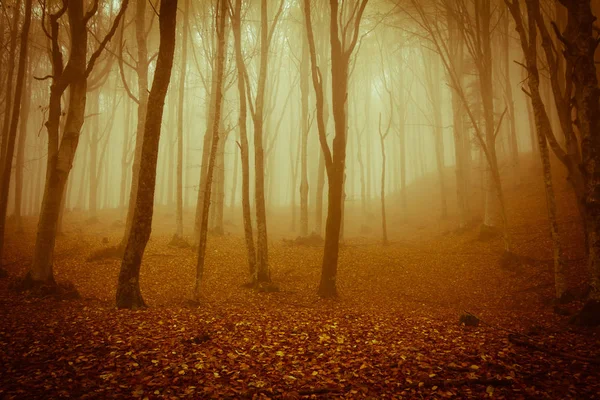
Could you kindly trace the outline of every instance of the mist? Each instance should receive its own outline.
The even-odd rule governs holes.
[[[5,372],[0,374],[0,394],[8,398],[57,396],[68,378],[68,395],[213,398],[446,397],[586,397],[597,389],[595,333],[600,322],[600,189],[600,102],[597,63],[597,1],[395,0],[173,0],[53,1],[11,0],[0,3],[0,151],[0,314],[7,323],[0,336]],[[46,372],[37,384],[32,377],[44,362],[64,372],[59,378]],[[82,364],[64,368],[60,361],[86,359],[99,374],[86,376]],[[31,358],[31,342],[41,343],[38,358]],[[152,345],[169,350],[163,358],[151,352]],[[101,356],[95,345],[115,349]],[[91,344],[77,344],[94,331]],[[66,325],[73,317],[87,322]],[[146,339],[132,339],[139,329]],[[50,341],[65,341],[64,349]]]

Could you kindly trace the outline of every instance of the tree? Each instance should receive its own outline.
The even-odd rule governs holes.
[[[242,51],[241,26],[241,6],[242,0],[236,0],[235,5],[231,12],[232,29],[234,37],[235,56],[237,75],[237,84],[239,100],[239,109],[238,124],[240,135],[240,154],[242,166],[242,208],[243,216],[244,234],[247,251],[249,274],[252,281],[254,279],[256,270],[256,253],[253,236],[252,223],[250,204],[250,187],[249,164],[249,149],[247,133],[247,98],[245,76],[245,65]]]
[[[177,0],[161,0],[159,19],[160,43],[152,86],[148,98],[148,106],[145,123],[138,181],[132,224],[122,261],[118,281],[116,300],[117,307],[122,308],[137,309],[145,306],[141,293],[139,283],[139,274],[144,250],[150,236],[153,213],[158,152],[165,98],[170,82],[175,45]]]
[[[559,37],[565,48],[564,54],[573,80],[573,98],[575,109],[577,113],[577,126],[581,139],[581,167],[585,181],[584,198],[588,267],[590,278],[590,290],[589,299],[579,317],[588,320],[580,322],[596,325],[600,324],[600,167],[600,90],[594,57],[599,42],[595,34],[594,22],[597,18],[593,15],[590,0],[560,0],[561,4],[566,7],[568,14],[567,24],[563,32]]]
[[[201,286],[204,270],[207,237],[208,231],[208,221],[212,184],[219,143],[219,129],[221,118],[221,110],[223,101],[223,81],[226,47],[226,32],[227,0],[218,0],[216,16],[217,51],[216,58],[216,68],[213,75],[215,94],[215,101],[214,116],[212,120],[212,132],[210,154],[207,167],[207,173],[205,183],[205,187],[201,188],[204,197],[202,200],[202,208],[200,212],[201,217],[200,224],[195,283],[193,297],[195,301],[199,301],[201,294]]]
[[[506,108],[496,124],[494,110],[491,38],[493,31],[491,1],[485,0],[474,2],[473,12],[464,0],[457,0],[453,2],[445,1],[446,11],[452,14],[477,71],[477,84],[483,112],[483,127],[476,117],[462,81],[462,71],[455,67],[452,49],[442,32],[438,21],[430,16],[424,6],[415,0],[410,0],[419,17],[416,21],[427,34],[435,50],[439,54],[452,88],[458,96],[473,128],[475,139],[483,155],[486,165],[484,221],[481,227],[483,236],[494,232],[499,221],[501,224],[506,253],[511,251],[511,246],[505,202],[496,149],[496,140]]]
[[[120,254],[124,250],[128,240],[132,226],[133,216],[136,199],[140,166],[141,162],[141,155],[148,100],[148,72],[149,62],[146,35],[146,1],[142,0],[136,0],[135,28],[135,32],[137,47],[137,55],[136,59],[135,70],[137,76],[138,96],[133,95],[129,89],[123,73],[123,56],[122,52],[123,48],[123,42],[121,42],[120,69],[123,82],[131,99],[137,104],[137,122],[135,140],[135,146],[133,158],[131,185],[124,234],[117,250]]]
[[[253,280],[256,285],[268,285],[271,281],[268,257],[268,250],[265,196],[265,181],[263,125],[264,119],[265,93],[267,81],[269,49],[276,26],[284,6],[284,1],[282,0],[270,26],[268,22],[268,13],[267,0],[261,0],[260,17],[260,53],[258,79],[254,101],[250,100],[251,92],[246,68],[244,68],[247,89],[254,131],[255,187],[255,199],[257,226],[257,266]]]
[[[311,19],[310,0],[304,0],[304,8],[306,29],[308,38],[311,63],[311,73],[317,101],[317,121],[320,143],[325,159],[329,191],[325,241],[321,278],[318,293],[321,297],[337,297],[337,288],[336,283],[340,233],[342,222],[342,203],[344,190],[347,128],[346,107],[348,91],[348,74],[351,55],[357,43],[360,24],[368,0],[361,0],[350,4],[344,3],[343,7],[353,7],[347,14],[351,16],[341,26],[338,20],[340,12],[337,0],[330,0],[330,29],[333,115],[335,124],[335,133],[331,149],[327,142],[323,117],[324,107],[322,76],[318,67]]]
[[[182,40],[178,97],[177,122],[177,173],[176,180],[177,184],[176,193],[176,231],[174,239],[178,239],[183,240],[183,123],[184,105],[185,83],[187,68],[187,57],[189,18],[189,4],[190,0],[184,0],[185,7],[183,11]]]
[[[128,5],[128,0],[123,0],[120,11],[115,18],[109,31],[93,54],[87,60],[88,40],[88,23],[98,10],[97,1],[90,11],[84,12],[82,2],[64,2],[59,10],[49,15],[50,32],[43,26],[51,44],[52,69],[48,118],[45,125],[48,133],[48,154],[45,186],[37,234],[33,261],[25,280],[26,285],[54,284],[53,269],[53,255],[60,210],[66,184],[78,144],[85,111],[87,86],[87,79],[104,49],[113,36]],[[67,64],[63,65],[62,46],[59,42],[59,20],[66,12],[68,16],[70,33],[70,50]],[[62,112],[61,99],[66,89],[69,89],[69,103],[62,135],[60,133],[60,120]],[[43,6],[44,18],[47,11]]]
[[[390,116],[388,124],[385,130],[386,131],[382,131],[381,124],[381,113],[379,116],[379,124],[378,129],[380,141],[382,160],[381,185],[381,207],[382,229],[382,242],[384,246],[388,244],[387,224],[385,202],[385,190],[386,168],[385,140],[389,133],[391,125],[392,119],[392,113]]]
[[[556,205],[552,179],[552,173],[546,136],[550,134],[546,132],[553,130],[540,93],[540,76],[537,64],[538,60],[537,47],[537,31],[536,22],[539,17],[540,9],[538,0],[527,0],[527,31],[523,21],[518,0],[506,1],[515,22],[526,64],[528,93],[530,97],[533,110],[539,150],[544,174],[544,181],[551,235],[553,241],[555,289],[555,299],[561,299],[566,290],[566,280],[564,270],[564,264],[561,252],[560,240],[556,215]]]
[[[309,194],[308,173],[308,149],[309,121],[308,102],[309,98],[308,85],[309,74],[308,45],[306,35],[302,35],[302,53],[300,63],[300,80],[301,102],[301,121],[300,126],[301,148],[300,176],[301,180],[300,187],[300,235],[304,237],[308,235],[308,198]]]
[[[26,63],[27,63],[29,28],[30,28],[32,7],[32,0],[25,0],[25,12],[23,24],[21,31],[20,49],[17,70],[17,74],[13,105],[10,117],[10,125],[7,137],[3,138],[3,142],[6,138],[6,153],[2,159],[3,163],[0,167],[1,174],[0,179],[0,273],[2,270],[2,264],[4,249],[4,240],[10,183],[15,146],[21,108],[21,101],[25,79]],[[20,10],[15,10],[16,13],[20,13]]]

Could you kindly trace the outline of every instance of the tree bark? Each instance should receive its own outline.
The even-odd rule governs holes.
[[[240,152],[242,167],[242,208],[243,216],[244,234],[247,252],[249,275],[253,281],[256,270],[256,254],[253,235],[250,201],[249,153],[249,148],[247,134],[247,98],[245,76],[244,72],[245,68],[242,50],[241,27],[241,8],[242,0],[236,0],[234,12],[232,14],[232,30],[234,35],[235,55],[237,74],[237,84],[239,99],[239,115],[238,122],[240,133]]]
[[[185,0],[185,7],[183,13],[181,57],[180,64],[180,76],[178,96],[177,123],[177,175],[176,180],[177,184],[176,193],[176,231],[175,235],[183,240],[183,126],[185,83],[187,68],[188,37],[189,15],[189,6],[190,0]]]
[[[213,86],[216,89],[215,94],[215,102],[214,117],[212,121],[212,141],[207,168],[207,172],[204,189],[202,188],[203,194],[201,215],[197,259],[195,284],[193,296],[195,301],[199,301],[201,296],[201,287],[204,271],[208,223],[212,183],[219,142],[219,131],[223,93],[223,81],[226,47],[225,31],[227,10],[227,0],[219,0],[217,5],[218,9],[217,14],[217,44],[216,63],[213,78],[216,82]]]
[[[302,53],[300,65],[300,81],[301,103],[301,121],[300,125],[301,149],[301,165],[300,201],[300,235],[304,237],[308,236],[308,198],[309,194],[308,173],[308,142],[309,128],[308,121],[309,117],[308,106],[309,95],[308,90],[309,69],[308,50],[308,45],[306,35],[303,35],[302,44]]]
[[[600,89],[598,85],[594,55],[598,45],[598,41],[594,34],[594,23],[596,19],[592,12],[590,0],[575,0],[571,1],[561,0],[561,4],[567,8],[568,16],[567,25],[563,33],[563,42],[566,47],[565,56],[572,69],[574,92],[574,102],[577,113],[577,124],[581,139],[581,156],[584,181],[584,203],[588,257],[588,267],[590,278],[590,300],[596,303],[600,302],[600,133]]]
[[[137,47],[137,66],[136,70],[138,87],[138,99],[136,137],[132,169],[132,176],[126,221],[124,235],[119,247],[124,250],[132,228],[133,215],[136,202],[136,196],[138,192],[138,183],[145,126],[146,117],[146,113],[148,106],[148,68],[149,64],[148,55],[146,33],[146,0],[136,0],[136,5],[135,28]]]
[[[526,63],[528,75],[527,83],[533,111],[538,143],[538,147],[544,174],[544,183],[550,228],[553,245],[553,251],[555,286],[555,298],[560,299],[566,291],[566,281],[556,214],[556,205],[548,147],[546,137],[552,129],[551,123],[542,100],[540,89],[540,78],[537,63],[538,58],[537,49],[537,33],[536,20],[540,10],[538,1],[526,0],[528,20],[526,33],[518,1],[507,4],[515,22]]]
[[[19,136],[17,146],[15,180],[15,210],[16,228],[17,232],[23,232],[23,220],[22,216],[24,207],[23,204],[23,179],[25,163],[25,146],[27,137],[28,121],[30,113],[31,97],[30,95],[22,96],[21,113],[19,127]],[[26,82],[25,93],[31,93],[31,80],[27,78]],[[29,58],[28,67],[28,71],[26,75],[30,75],[32,67],[32,63],[31,58]]]
[[[124,254],[119,275],[116,298],[117,307],[133,309],[145,307],[139,284],[139,274],[144,251],[151,232],[159,143],[165,99],[171,76],[175,45],[177,0],[161,0],[159,19],[160,42],[155,71],[151,90],[148,97],[148,106],[145,123],[138,181],[132,224]]]

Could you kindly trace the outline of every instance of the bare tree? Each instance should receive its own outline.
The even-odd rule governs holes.
[[[390,115],[387,127],[384,131],[382,131],[381,122],[381,113],[379,116],[379,122],[378,129],[380,141],[382,160],[381,185],[381,207],[382,229],[382,242],[384,246],[388,244],[387,224],[385,202],[385,190],[386,168],[385,140],[389,133],[392,122],[392,108],[390,111]]]
[[[267,80],[269,49],[276,26],[283,9],[284,1],[282,0],[270,26],[268,22],[268,13],[267,0],[261,0],[260,16],[260,62],[258,79],[254,101],[250,100],[251,93],[247,71],[245,68],[246,84],[254,130],[255,162],[255,199],[257,226],[257,266],[253,280],[258,285],[268,285],[271,281],[268,257],[267,226],[266,222],[265,189],[264,147],[263,130],[265,98],[265,91]]]
[[[536,22],[539,17],[540,9],[538,0],[526,0],[527,16],[527,29],[523,21],[520,7],[519,0],[507,1],[506,2],[515,22],[521,45],[525,56],[528,75],[527,80],[528,91],[533,109],[538,142],[538,147],[544,173],[544,181],[551,235],[553,241],[555,290],[556,299],[561,299],[566,290],[566,281],[556,214],[556,207],[549,153],[546,136],[553,130],[540,93],[540,76],[538,67],[537,32]]]
[[[87,60],[88,40],[88,22],[98,11],[98,2],[95,3],[91,10],[84,12],[82,2],[64,2],[58,11],[49,15],[50,32],[43,26],[51,42],[52,73],[51,77],[52,81],[46,126],[48,134],[48,154],[45,186],[40,215],[33,262],[25,280],[27,284],[37,285],[46,283],[53,284],[53,255],[60,210],[65,188],[79,140],[81,128],[83,124],[87,89],[87,79],[94,67],[97,60],[115,32],[128,4],[128,0],[123,0],[120,11],[115,18],[109,31],[93,54]],[[62,46],[59,42],[59,20],[66,12],[68,16],[70,32],[70,50],[67,64],[63,65]],[[66,89],[69,89],[69,102],[62,136],[60,132],[60,118],[62,113],[61,98]],[[44,6],[43,13],[48,12]]]
[[[185,0],[184,4],[182,30],[182,40],[179,83],[178,98],[177,121],[177,173],[176,180],[177,184],[176,193],[176,230],[174,239],[183,240],[183,125],[185,84],[187,69],[188,38],[189,22],[189,4],[190,0]]]
[[[221,118],[221,112],[223,96],[223,81],[226,47],[226,34],[227,0],[218,0],[216,17],[217,39],[216,68],[213,75],[214,85],[215,91],[215,100],[214,117],[212,121],[212,133],[210,153],[207,168],[207,173],[205,183],[206,186],[202,189],[204,196],[202,203],[203,208],[200,210],[201,216],[197,257],[196,276],[193,297],[195,301],[199,301],[201,294],[201,286],[204,270],[206,247],[208,228],[208,221],[212,184],[219,143],[219,129]]]
[[[250,203],[249,150],[247,131],[247,98],[245,76],[245,67],[242,50],[241,27],[241,10],[242,0],[236,0],[235,5],[231,13],[232,29],[234,37],[235,54],[237,71],[237,84],[239,99],[239,110],[238,125],[240,133],[240,143],[239,143],[242,166],[242,203],[244,234],[247,251],[249,274],[252,280],[254,279],[256,270],[256,254],[253,236]]]
[[[321,297],[337,297],[337,288],[336,283],[340,233],[342,222],[342,205],[344,190],[347,128],[346,107],[348,88],[348,75],[351,55],[357,43],[360,24],[368,0],[361,0],[350,4],[344,3],[342,7],[352,7],[348,12],[349,18],[340,25],[339,18],[345,14],[339,10],[338,0],[330,0],[330,33],[332,69],[332,95],[333,113],[335,124],[335,133],[331,150],[327,142],[323,117],[324,107],[323,90],[321,73],[318,67],[311,19],[310,0],[305,0],[304,5],[305,17],[311,61],[312,78],[317,100],[317,121],[320,143],[324,154],[328,180],[329,192],[325,242],[321,279],[318,292]]]
[[[175,47],[177,0],[161,0],[159,19],[160,43],[152,86],[148,98],[148,108],[145,123],[136,198],[132,221],[132,225],[120,269],[116,298],[117,307],[133,309],[145,307],[139,284],[139,274],[144,251],[151,232],[154,202],[154,195],[156,179],[156,168],[165,97],[169,86]]]
[[[135,67],[137,78],[138,93],[136,98],[130,91],[123,75],[122,59],[123,60],[121,41],[121,55],[120,59],[121,73],[124,85],[133,101],[137,103],[137,122],[135,140],[135,146],[133,158],[132,175],[124,235],[117,250],[120,252],[124,251],[132,225],[133,216],[136,199],[140,166],[147,107],[148,101],[148,69],[150,61],[148,55],[147,45],[146,16],[146,1],[142,0],[136,0],[135,29],[135,34],[137,46],[137,57]]]

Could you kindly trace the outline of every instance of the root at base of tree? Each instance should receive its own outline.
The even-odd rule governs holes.
[[[171,240],[168,244],[169,246],[179,248],[191,248],[191,245],[182,237],[176,234],[174,234]]]
[[[257,292],[264,293],[268,293],[279,292],[280,290],[279,286],[275,284],[272,282],[258,282],[258,283],[254,285],[254,287]]]
[[[53,298],[57,300],[71,300],[80,299],[81,297],[74,284],[68,281],[58,283],[53,280],[49,281],[34,281],[29,273],[23,278],[18,278],[10,284],[10,288],[18,293],[25,293],[36,298]]]

